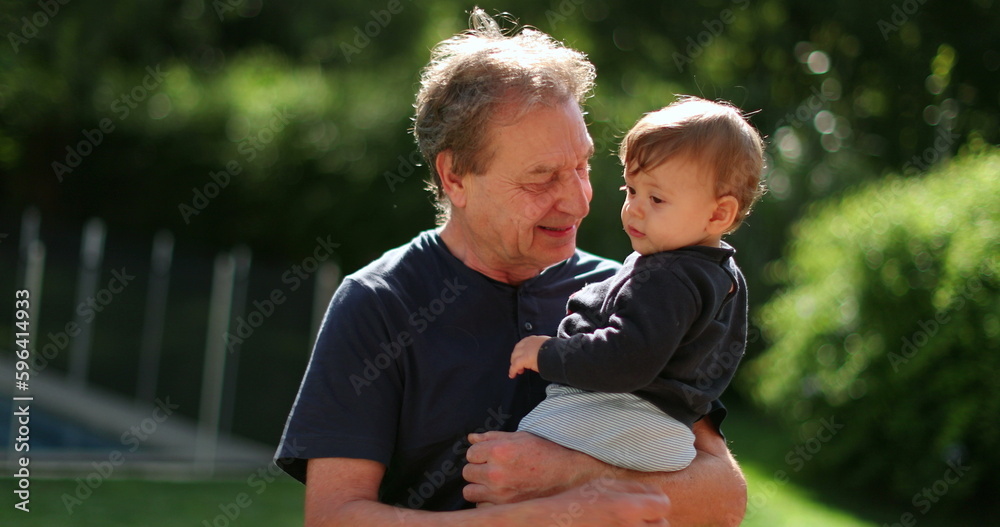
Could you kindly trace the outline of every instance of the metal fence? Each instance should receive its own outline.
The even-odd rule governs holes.
[[[30,293],[30,386],[19,392],[14,382],[13,352],[2,353],[0,390],[29,399],[37,411],[50,415],[56,430],[61,419],[70,431],[36,435],[34,448],[55,472],[124,448],[186,474],[210,475],[240,459],[253,464],[273,448],[292,402],[314,338],[328,302],[340,279],[334,242],[318,238],[315,251],[294,263],[255,257],[243,246],[213,254],[183,245],[170,232],[161,231],[145,244],[132,239],[110,237],[103,220],[89,219],[77,236],[64,230],[43,233],[40,213],[30,208],[22,215],[19,235],[0,239],[0,268],[9,276],[3,285]],[[140,438],[128,432],[167,412],[171,411],[135,449],[127,442]],[[12,350],[17,327],[0,323],[0,350]],[[13,294],[0,311],[0,320],[14,320]],[[18,426],[11,413],[7,446],[15,446]]]

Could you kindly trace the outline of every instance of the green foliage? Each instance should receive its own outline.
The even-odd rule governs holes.
[[[344,269],[355,269],[383,250],[411,238],[415,229],[431,227],[433,214],[421,185],[426,170],[404,161],[415,148],[407,132],[419,69],[427,62],[430,46],[464,28],[470,3],[447,0],[420,2],[270,2],[146,1],[67,4],[48,17],[37,2],[0,1],[0,24],[6,38],[0,55],[0,220],[13,222],[27,204],[38,205],[46,219],[74,225],[93,215],[141,237],[165,228],[207,245],[228,247],[239,243],[293,260],[310,250],[315,236],[331,233],[343,243]],[[747,111],[761,110],[752,120],[772,142],[769,177],[772,191],[734,240],[752,283],[758,268],[781,252],[783,229],[810,202],[909,162],[921,169],[935,161],[924,154],[935,145],[937,124],[948,123],[957,134],[947,144],[950,154],[975,135],[996,144],[1000,109],[995,86],[1000,36],[967,29],[1000,25],[1000,11],[988,0],[964,0],[958,3],[877,1],[839,5],[798,0],[704,0],[678,3],[630,2],[626,10],[598,0],[480,2],[489,13],[508,12],[522,24],[532,25],[589,54],[600,72],[588,118],[598,151],[592,164],[595,195],[591,216],[581,232],[581,247],[619,259],[629,252],[626,238],[606,235],[618,222],[620,166],[611,154],[621,136],[643,113],[668,104],[678,92],[732,100]],[[243,170],[211,205],[192,218],[178,212],[215,173],[235,159]],[[116,127],[60,181],[53,170],[104,118]],[[267,124],[273,111],[288,111],[291,121],[253,158],[240,144]],[[167,76],[124,115],[120,99],[141,84],[148,68],[159,66]],[[757,295],[768,290],[750,283]]]
[[[971,467],[957,482],[949,481],[945,504],[971,503],[986,496],[982,485],[1000,470],[1000,421],[1000,384],[996,383],[1000,366],[1000,214],[1000,150],[988,149],[966,154],[926,177],[892,177],[811,209],[806,219],[795,225],[787,257],[768,270],[788,287],[762,307],[758,317],[771,348],[751,365],[742,380],[760,404],[799,427],[800,438],[812,437],[819,419],[836,418],[844,427],[811,458],[809,472],[828,476],[834,470],[845,484],[884,488],[891,495],[907,500],[947,475],[949,461]]]

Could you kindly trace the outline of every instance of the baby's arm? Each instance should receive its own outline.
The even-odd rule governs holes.
[[[642,279],[629,278],[624,284],[607,292],[603,297],[578,298],[580,303],[592,306],[601,301],[606,312],[603,321],[593,314],[587,315],[586,309],[572,309],[560,327],[574,328],[570,337],[551,339],[540,348],[537,360],[540,373],[544,379],[584,390],[617,393],[632,392],[646,386],[658,376],[680,345],[684,336],[700,314],[700,302],[690,287],[668,269],[656,269],[642,274]]]
[[[538,372],[538,367],[537,360],[540,346],[551,337],[545,336],[528,336],[521,340],[515,347],[511,357],[511,365],[509,371],[509,377],[513,378],[522,373],[527,369]]]

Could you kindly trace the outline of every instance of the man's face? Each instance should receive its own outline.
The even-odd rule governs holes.
[[[510,274],[532,276],[547,267],[569,258],[575,250],[577,231],[582,219],[588,214],[592,191],[589,179],[589,159],[593,153],[593,143],[587,131],[581,111],[573,101],[552,106],[536,105],[516,122],[496,125],[489,132],[487,143],[488,167],[483,175],[465,175],[466,202],[463,212],[464,226],[477,257],[486,268]]]

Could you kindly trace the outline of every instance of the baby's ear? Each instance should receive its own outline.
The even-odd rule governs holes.
[[[708,232],[714,235],[722,235],[728,231],[735,221],[739,210],[739,202],[734,196],[728,195],[717,198],[716,207],[711,217],[707,228]]]

